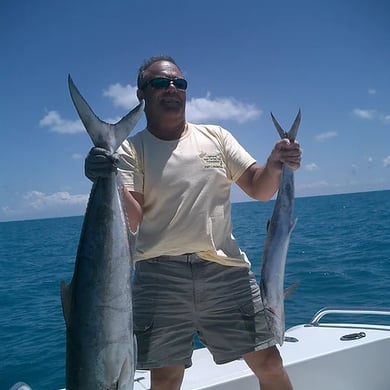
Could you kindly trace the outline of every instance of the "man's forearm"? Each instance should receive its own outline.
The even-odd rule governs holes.
[[[133,234],[137,231],[138,227],[142,220],[143,216],[143,195],[139,193],[135,192],[131,192],[127,190],[127,189],[123,187],[123,193],[124,205],[125,209],[130,230]]]

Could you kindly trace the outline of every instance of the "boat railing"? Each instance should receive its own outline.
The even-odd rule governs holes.
[[[358,307],[360,308],[352,307],[325,307],[320,310],[315,314],[310,322],[310,326],[320,326],[320,320],[327,315],[346,315],[344,314],[353,315],[361,315],[390,316],[390,308],[372,308],[368,307],[366,308]]]

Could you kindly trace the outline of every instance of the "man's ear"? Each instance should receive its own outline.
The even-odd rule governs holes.
[[[144,93],[141,89],[137,89],[137,97],[140,102],[142,99],[144,99]]]

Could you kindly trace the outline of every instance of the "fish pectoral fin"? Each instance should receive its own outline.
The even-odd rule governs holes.
[[[65,323],[67,327],[69,326],[71,309],[72,286],[71,282],[68,286],[63,280],[61,283],[61,300],[63,312],[64,320],[65,318]]]
[[[298,281],[296,282],[286,289],[284,291],[284,297],[285,299],[289,297],[298,287],[300,283],[300,281]]]
[[[290,234],[295,227],[297,223],[298,219],[297,218],[291,222],[289,232]]]

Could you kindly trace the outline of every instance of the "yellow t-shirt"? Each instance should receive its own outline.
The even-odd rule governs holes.
[[[238,179],[247,168],[256,162],[227,130],[217,126],[207,125],[198,125],[187,123],[188,128],[183,137],[178,140],[170,141],[160,140],[145,129],[124,142],[118,150],[121,160],[119,171],[122,182],[128,190],[144,194],[143,219],[139,227],[135,257],[135,261],[166,255],[179,255],[187,253],[196,253],[199,257],[226,265],[249,266],[249,261],[245,253],[241,250],[232,234],[230,192],[231,184]]]

